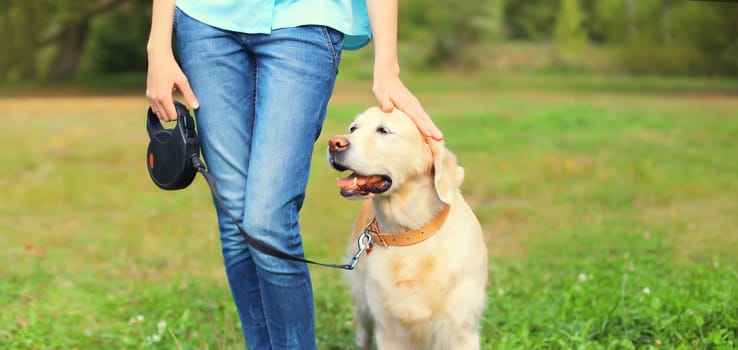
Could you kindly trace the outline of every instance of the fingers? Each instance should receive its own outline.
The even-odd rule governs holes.
[[[167,121],[172,121],[177,119],[177,112],[172,94],[179,87],[183,95],[185,103],[191,108],[195,109],[199,108],[199,103],[186,78],[182,77],[179,81],[176,81],[171,89],[153,89],[149,92],[147,92],[147,97],[152,110],[160,120]]]
[[[435,140],[440,141],[444,138],[443,134],[437,126],[433,122],[427,114],[423,110],[419,118],[417,113],[415,118],[412,117],[422,134]]]
[[[147,74],[147,84],[146,95],[152,110],[160,120],[169,121],[177,120],[177,112],[172,94],[178,89],[183,93],[184,101],[190,108],[199,109],[199,103],[193,91],[190,86],[187,78],[179,66],[171,53],[161,55],[149,56],[149,68]]]
[[[416,122],[424,135],[438,141],[445,139],[442,133],[436,126],[429,118],[416,121]]]
[[[146,96],[152,111],[160,120],[167,121],[176,120],[176,110],[173,103],[172,93],[173,89],[173,84],[171,80],[168,81],[163,77],[156,76],[152,78],[151,74],[147,80],[147,85]]]
[[[183,85],[180,85],[180,89],[183,95],[185,101],[188,106],[193,109],[198,109],[199,107],[199,103],[194,93],[189,85],[189,84],[186,80]]]
[[[396,107],[406,113],[414,122],[423,135],[439,141],[443,139],[443,135],[439,128],[435,125],[418,100],[397,77],[391,77],[375,75],[375,81],[372,89],[375,97],[379,105],[384,112],[389,113]]]
[[[152,112],[156,114],[159,119],[165,121],[172,121],[177,119],[176,109],[174,105],[171,93],[167,96],[151,95],[147,95]]]
[[[375,97],[379,105],[383,112],[387,113],[391,112],[394,108],[394,104],[389,95],[389,94],[382,92],[375,92]]]
[[[396,106],[407,114],[415,123],[422,134],[438,141],[443,140],[444,136],[438,127],[433,122],[431,118],[424,109],[417,98],[411,94],[404,99],[393,101]]]
[[[167,102],[163,104],[163,108],[165,112],[163,117],[159,118],[162,119],[166,121],[173,121],[177,119],[177,113],[176,108],[174,105],[173,98],[172,100],[171,95]]]

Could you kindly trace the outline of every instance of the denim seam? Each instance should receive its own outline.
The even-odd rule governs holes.
[[[332,41],[329,33],[328,32],[328,28],[325,26],[320,26],[320,30],[322,33],[324,37],[329,54],[332,61],[333,70],[337,68],[337,63],[338,59],[334,45],[333,41]]]
[[[253,103],[254,113],[256,113],[257,104],[259,80],[259,72],[258,65],[255,58],[252,61],[252,66],[254,74],[254,84],[252,89],[253,93],[253,97],[252,102]],[[253,127],[251,131],[252,135],[251,136],[253,141],[253,137],[254,129]]]

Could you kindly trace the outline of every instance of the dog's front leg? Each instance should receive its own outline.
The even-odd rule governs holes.
[[[374,336],[374,321],[366,305],[361,305],[357,304],[354,308],[354,318],[356,322],[356,329],[355,342],[358,347],[363,350],[371,350],[372,348]]]
[[[397,331],[403,328],[399,327],[395,327],[395,329],[379,327],[378,326],[376,330],[377,350],[405,350],[412,349],[412,346],[410,345],[406,334],[404,336]]]
[[[371,350],[373,345],[374,337],[374,319],[369,308],[365,288],[365,281],[366,275],[365,266],[360,262],[356,269],[346,274],[347,280],[351,288],[351,295],[354,302],[353,314],[356,326],[355,342],[358,347],[363,350]]]

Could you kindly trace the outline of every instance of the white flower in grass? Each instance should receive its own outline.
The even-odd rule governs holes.
[[[151,336],[151,338],[152,342],[157,343],[161,341],[161,336],[159,334],[155,334]]]
[[[161,334],[163,333],[167,326],[167,325],[166,321],[165,321],[161,320],[163,321],[158,322],[157,327],[158,333]]]
[[[651,293],[650,288],[646,287],[643,288],[643,293],[648,295],[649,294]]]
[[[578,281],[581,283],[583,283],[587,281],[588,277],[585,273],[580,273],[578,276]]]
[[[132,316],[128,321],[128,323],[132,325],[137,323],[141,323],[145,321],[145,319],[143,315],[139,314],[138,315]]]

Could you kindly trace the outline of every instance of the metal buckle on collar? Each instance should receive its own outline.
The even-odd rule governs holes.
[[[388,247],[389,245],[385,240],[383,236],[379,230],[379,229],[375,216],[366,227],[364,231],[365,232],[369,232],[374,233],[379,240],[378,243],[385,247]]]
[[[357,253],[353,256],[349,266],[352,271],[358,262],[361,255],[365,252],[370,248],[373,241],[372,236],[368,232],[369,230],[368,225],[358,237],[357,242],[358,249]]]

